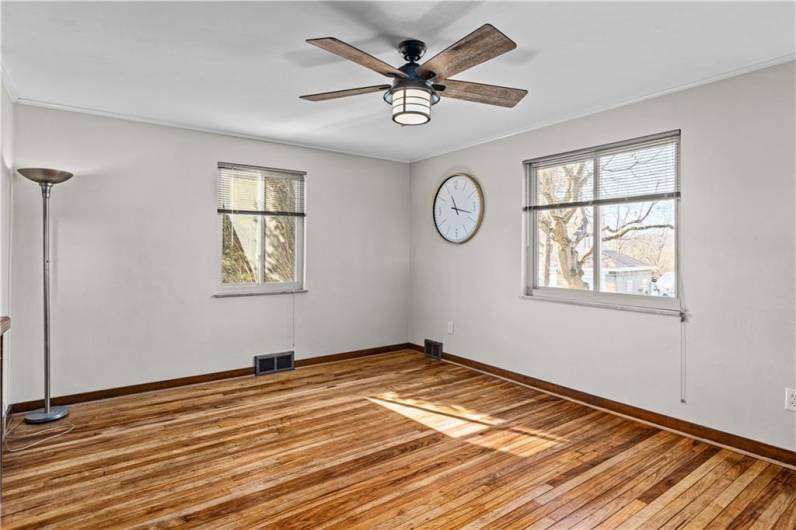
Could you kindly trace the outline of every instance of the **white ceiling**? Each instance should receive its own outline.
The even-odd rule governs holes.
[[[505,2],[219,3],[178,2],[142,3],[2,2],[2,62],[5,79],[21,102],[55,105],[405,161],[411,161],[615,106],[652,95],[794,58],[794,2],[619,3]],[[394,46],[406,37],[419,38],[429,44],[427,58],[488,21],[518,43],[518,49],[458,75],[457,79],[527,88],[530,94],[513,110],[445,98],[434,108],[430,125],[401,128],[391,122],[389,108],[378,93],[327,102],[310,102],[297,99],[302,94],[379,84],[389,79],[304,43],[305,38],[335,36],[397,66],[403,63]]]

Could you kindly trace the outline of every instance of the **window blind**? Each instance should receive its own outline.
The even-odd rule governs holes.
[[[217,213],[305,217],[304,198],[304,172],[277,169],[226,163],[218,163],[217,197]]]
[[[529,179],[525,210],[542,210],[594,206],[627,202],[637,202],[676,198],[680,197],[679,164],[679,130],[630,141],[525,161]]]

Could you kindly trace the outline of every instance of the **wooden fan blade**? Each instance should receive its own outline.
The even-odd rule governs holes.
[[[517,44],[490,24],[485,24],[438,54],[417,68],[417,74],[428,79],[433,77],[438,80],[445,79],[516,48]]]
[[[385,83],[385,85],[379,85],[342,90],[306,95],[300,96],[300,98],[312,101],[322,101],[339,98],[376,92],[388,89],[392,86]]]
[[[394,67],[367,53],[351,45],[332,37],[307,39],[306,42],[354,62],[388,77],[392,77],[407,78],[406,74]]]
[[[514,107],[519,101],[523,99],[528,92],[527,90],[470,82],[448,79],[441,83],[446,88],[438,93],[442,96],[465,100],[473,102],[493,105],[505,107]]]

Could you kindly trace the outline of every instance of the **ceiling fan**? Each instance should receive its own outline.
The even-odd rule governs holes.
[[[441,96],[505,107],[513,107],[527,94],[527,90],[449,79],[455,75],[516,48],[517,44],[490,24],[485,24],[422,64],[416,63],[426,51],[425,42],[412,39],[399,43],[399,51],[407,62],[398,69],[351,45],[332,37],[309,39],[306,42],[361,65],[394,80],[392,84],[385,84],[299,96],[304,100],[321,101],[363,94],[384,91],[384,100],[392,106],[392,120],[401,125],[420,125],[430,121],[431,107],[439,101]]]

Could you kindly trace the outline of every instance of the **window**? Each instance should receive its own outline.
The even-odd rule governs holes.
[[[678,299],[677,252],[678,206],[680,196],[679,175],[679,130],[630,141],[526,161],[526,214],[528,225],[528,255],[527,294],[622,304],[675,308]]]
[[[221,225],[221,246],[222,250],[221,279],[222,293],[299,291],[303,285],[303,240],[305,212],[304,207],[304,172],[299,172],[225,163],[219,163],[217,209]]]

